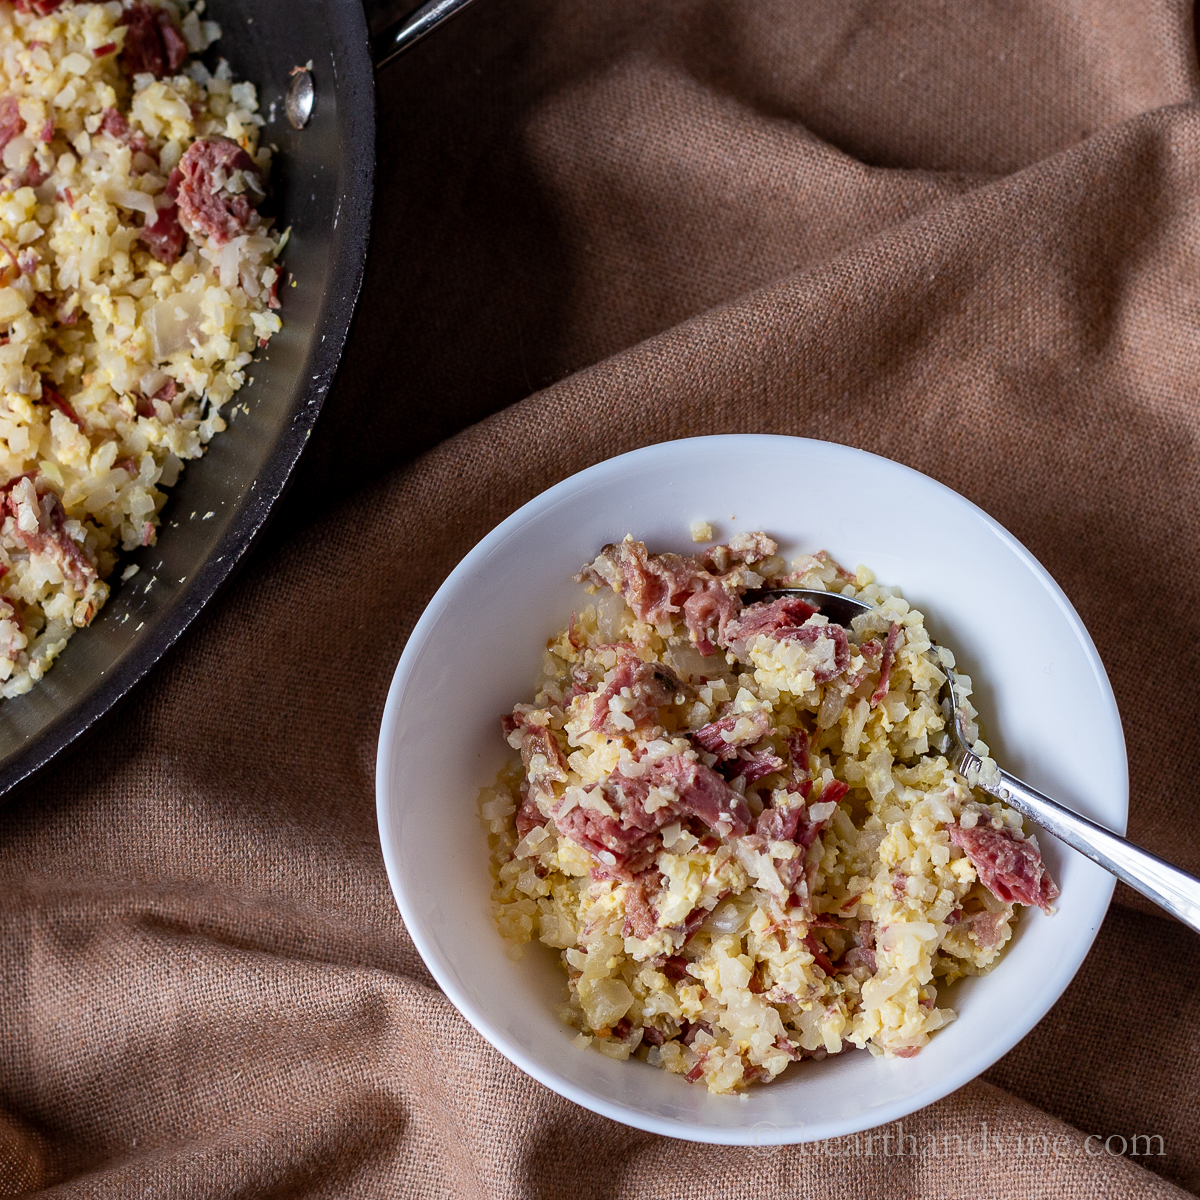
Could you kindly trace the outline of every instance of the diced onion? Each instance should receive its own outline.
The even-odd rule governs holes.
[[[23,295],[17,289],[10,287],[0,288],[0,323],[9,323],[27,310],[28,305]]]
[[[14,170],[22,168],[28,163],[34,149],[34,144],[30,138],[22,134],[10,140],[4,148],[2,156],[4,167],[9,170]]]
[[[147,397],[152,397],[165,385],[169,377],[165,372],[155,369],[145,373],[139,380],[139,388],[142,394]]]
[[[139,190],[133,189],[120,189],[113,192],[112,197],[116,204],[122,207],[142,212],[153,221],[156,217],[157,213],[155,202],[153,197]]]
[[[183,292],[156,303],[143,315],[143,325],[150,338],[155,359],[162,360],[174,353],[189,346],[191,338],[197,334],[201,318],[200,308],[201,298],[199,292]]]

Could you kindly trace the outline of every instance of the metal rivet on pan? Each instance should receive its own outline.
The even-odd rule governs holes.
[[[311,117],[315,96],[315,90],[312,75],[312,62],[310,59],[306,65],[293,67],[290,73],[291,77],[285,100],[286,113],[292,126],[298,130],[306,126]]]

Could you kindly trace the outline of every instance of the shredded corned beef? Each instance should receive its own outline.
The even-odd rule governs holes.
[[[127,118],[115,108],[109,107],[104,110],[99,130],[123,141],[129,135],[130,127]]]
[[[84,423],[75,410],[48,381],[43,378],[42,383],[42,396],[43,400],[68,417],[81,431],[85,430]]]
[[[764,535],[745,535],[744,545],[733,539],[728,547],[714,547],[702,559],[670,553],[650,555],[643,544],[628,537],[621,542],[605,546],[599,555],[576,576],[577,581],[607,586],[623,597],[639,620],[656,625],[677,613],[682,615],[692,640],[705,656],[725,644],[727,627],[741,612],[740,592],[748,586],[745,564],[774,553],[776,544]]]
[[[769,750],[751,751],[741,750],[734,762],[725,766],[725,773],[735,781],[739,778],[743,781],[743,785],[747,786],[769,775],[784,770],[785,761]]]
[[[990,950],[1000,945],[1008,918],[1008,913],[1004,911],[994,912],[985,909],[967,914],[961,914],[956,924],[961,924],[969,933],[980,948],[984,950]]]
[[[755,638],[761,635],[778,638],[781,631],[801,628],[806,620],[816,614],[817,610],[798,597],[784,596],[772,601],[764,601],[747,606],[736,620],[729,624],[725,632],[723,645],[734,652],[739,659],[744,659]]]
[[[1051,911],[1051,903],[1059,894],[1059,889],[1048,874],[1037,847],[1030,839],[1019,839],[1007,828],[998,830],[982,822],[969,829],[957,824],[947,826],[951,841],[962,849],[975,867],[981,883],[1002,902],[1037,906],[1047,913]]]
[[[198,238],[210,237],[217,245],[221,245],[255,227],[258,222],[258,214],[249,192],[230,192],[225,185],[234,171],[241,171],[249,184],[262,196],[261,177],[255,162],[237,143],[223,136],[195,140],[184,154],[179,165],[180,177],[177,198],[179,220],[187,232]]]
[[[651,866],[661,840],[636,825],[628,827],[620,821],[594,809],[577,805],[568,811],[555,813],[554,822],[560,833],[574,841],[603,863],[607,873],[616,879],[631,880]]]
[[[541,811],[537,804],[528,780],[523,780],[521,787],[521,802],[515,815],[515,823],[519,838],[523,838],[535,827],[543,826],[548,819]]]
[[[886,697],[889,689],[891,671],[901,634],[900,626],[893,622],[890,627],[883,647],[880,670],[880,680],[870,699],[870,707],[874,708]]]
[[[536,789],[548,790],[553,783],[564,783],[567,779],[567,764],[551,729],[528,719],[532,710],[528,706],[517,706],[512,715],[503,718],[502,723],[505,735],[510,745],[519,750],[527,777]]]
[[[631,705],[620,713],[625,722],[632,722],[633,729],[656,722],[659,709],[675,703],[677,697],[684,695],[687,689],[673,672],[663,664],[643,661],[632,651],[622,650],[610,681],[596,697],[591,729],[615,734],[627,731],[631,728],[610,710],[613,701],[620,696]],[[627,690],[628,698],[621,696]]]
[[[749,827],[750,815],[745,797],[733,790],[718,773],[698,762],[678,755],[662,759],[647,772],[655,776],[658,782],[671,784],[678,794],[677,803],[681,811],[697,817],[712,830],[723,837],[736,837],[746,832]]]
[[[864,919],[858,923],[854,946],[848,949],[836,966],[838,970],[851,971],[860,966],[864,966],[873,974],[878,970],[874,946],[874,929],[873,922]]]
[[[132,75],[148,73],[159,79],[178,70],[188,56],[187,44],[165,8],[138,1],[127,9],[121,16],[120,23],[126,27],[122,58],[124,66]]]
[[[809,950],[817,966],[823,971],[826,976],[831,976],[835,974],[834,968],[829,960],[825,951],[811,931],[802,938],[803,943]]]
[[[755,832],[763,838],[778,841],[789,841],[793,839],[801,822],[805,818],[806,806],[801,802],[788,804],[782,807],[775,805],[766,805],[756,819]]]
[[[623,935],[628,937],[630,933],[641,939],[649,938],[655,931],[657,924],[657,916],[647,898],[645,881],[638,879],[626,885],[624,896],[626,917]]]
[[[659,962],[658,967],[667,978],[674,982],[678,982],[688,977],[688,960],[681,955],[666,956]]]
[[[579,803],[565,811],[561,802],[553,817],[560,832],[593,853],[617,878],[630,879],[648,867],[661,846],[661,828],[683,817],[695,817],[723,836],[738,836],[749,828],[749,811],[744,797],[735,792],[716,772],[681,755],[672,755],[652,763],[637,777],[628,777],[616,769],[597,793],[615,816],[591,804]],[[647,812],[647,803],[656,788],[660,802]],[[672,793],[677,798],[664,801],[664,794]]]
[[[9,94],[0,95],[0,152],[13,140],[23,132],[25,126],[19,111],[19,104],[16,96]]]
[[[169,378],[152,396],[138,395],[135,402],[135,409],[138,416],[152,418],[156,415],[154,401],[158,400],[170,404],[175,398],[177,394],[177,384],[173,378]]]
[[[59,496],[51,490],[35,492],[31,483],[8,488],[4,495],[5,508],[12,518],[11,535],[33,554],[46,555],[54,561],[64,577],[82,593],[97,577],[96,568],[81,548],[65,531],[66,515]],[[37,518],[38,528],[31,532],[20,527],[20,505],[22,500],[29,502]]]
[[[730,714],[704,726],[689,735],[695,745],[722,760],[735,759],[740,748],[752,745],[762,739],[770,729],[770,718],[764,710],[759,709],[752,712]],[[739,724],[749,721],[750,729],[732,738],[727,738]]]
[[[163,197],[166,202],[156,210],[155,219],[151,222],[145,221],[138,233],[147,244],[153,257],[160,262],[170,265],[177,261],[187,243],[187,235],[179,220],[178,193],[184,174],[177,168],[171,172]]]
[[[684,620],[693,641],[702,654],[710,656],[721,642],[729,622],[736,617],[741,608],[740,598],[719,580],[707,579],[698,582],[698,588],[682,602],[682,612]]]

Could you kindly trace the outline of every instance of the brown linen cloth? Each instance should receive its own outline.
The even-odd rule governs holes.
[[[1082,613],[1109,669],[1125,721],[1132,771],[1132,835],[1198,872],[1199,623],[1187,599],[1199,592],[1200,90],[1189,7],[1171,2],[802,3],[795,0],[484,0],[382,77],[379,219],[370,273],[345,369],[279,524],[246,570],[113,719],[0,812],[0,1191],[80,1195],[582,1197],[1166,1197],[1200,1189],[1200,1010],[1197,938],[1123,890],[1079,976],[1044,1022],[981,1080],[865,1142],[752,1152],[671,1142],[592,1116],[524,1077],[473,1033],[435,987],[401,925],[378,854],[372,793],[376,731],[390,674],[416,616],[457,559],[497,521],[546,486],[601,458],[667,437],[729,431],[796,433],[859,445],[928,472],[981,504],[1039,555]]]

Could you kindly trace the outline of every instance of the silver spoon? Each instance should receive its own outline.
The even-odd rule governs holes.
[[[976,785],[1050,832],[1200,933],[1200,880],[1107,829],[1066,808],[1002,769],[996,782]],[[780,588],[759,590],[752,595],[764,599],[785,596],[798,596],[832,622],[849,628],[853,618],[876,607],[869,602],[835,593],[809,589]],[[962,727],[961,702],[955,690],[955,674],[938,662],[947,675],[942,702],[947,715],[954,717],[949,723],[950,749],[947,758],[953,770],[965,777],[978,772],[982,760],[968,745]]]

